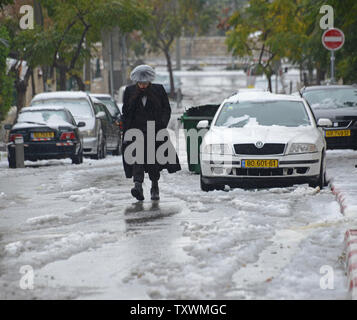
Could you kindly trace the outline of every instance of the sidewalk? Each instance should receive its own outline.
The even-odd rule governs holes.
[[[351,299],[357,300],[357,168],[354,167],[357,163],[357,152],[350,150],[343,150],[339,151],[336,150],[327,152],[328,162],[327,175],[334,178],[330,178],[330,186],[332,191],[335,195],[338,202],[340,204],[341,212],[346,218],[350,220],[350,226],[349,230],[346,230],[345,239],[346,267],[348,282],[347,284],[351,295]],[[350,170],[346,170],[346,168],[350,168]]]

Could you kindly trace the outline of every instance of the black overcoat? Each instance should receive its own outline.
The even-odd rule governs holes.
[[[137,85],[131,85],[125,88],[123,99],[122,117],[123,123],[123,146],[122,151],[124,170],[127,178],[132,178],[133,174],[133,166],[129,164],[125,161],[125,149],[131,142],[125,141],[125,133],[130,129],[136,128],[135,123],[135,118],[137,114],[137,108],[142,107],[142,97],[138,88]],[[155,123],[156,132],[157,131],[167,128],[171,114],[171,109],[166,92],[163,86],[159,84],[150,84],[150,85],[147,91],[147,100],[145,108],[151,108],[152,113]],[[176,159],[175,163],[159,164],[160,171],[166,168],[170,174],[181,170],[181,168],[178,157],[175,150]],[[155,145],[157,150],[160,145],[167,143],[174,151],[174,148],[171,141],[156,141]],[[146,167],[145,170],[147,172]]]

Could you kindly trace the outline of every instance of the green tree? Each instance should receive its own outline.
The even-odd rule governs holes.
[[[150,51],[155,52],[161,51],[165,56],[170,79],[170,96],[174,98],[175,87],[174,89],[173,70],[170,50],[175,39],[181,36],[183,26],[186,20],[186,16],[183,9],[183,0],[145,0],[144,3],[149,10],[150,16],[150,27],[142,29],[144,38],[150,47]]]
[[[248,6],[242,8],[235,11],[229,21],[230,28],[227,34],[227,45],[234,55],[243,56],[249,56],[255,60],[257,67],[263,71],[268,80],[269,90],[272,91],[271,77],[274,72],[273,65],[282,58],[292,55],[298,56],[300,51],[296,52],[296,43],[301,43],[304,33],[305,27],[301,21],[299,4],[299,0],[292,1],[290,0],[251,0]]]
[[[124,32],[129,32],[136,28],[140,28],[146,20],[146,11],[140,6],[138,1],[134,0],[99,0],[92,2],[85,0],[70,0],[66,1],[52,0],[43,0],[42,3],[47,10],[52,22],[48,28],[43,31],[43,39],[45,39],[46,48],[50,48],[51,54],[51,65],[59,70],[60,79],[59,84],[61,90],[65,90],[67,75],[71,75],[76,79],[80,89],[84,90],[84,85],[80,75],[82,66],[85,60],[89,58],[95,42],[99,41],[102,29],[109,30],[117,25]]]
[[[195,33],[202,33],[207,30],[210,24],[209,18],[212,14],[211,9],[206,5],[206,1],[198,0],[144,0],[143,2],[150,14],[149,19],[150,26],[142,29],[143,35],[150,48],[150,51],[155,52],[161,51],[165,57],[170,79],[170,96],[174,97],[175,87],[174,89],[173,70],[172,61],[170,52],[175,39],[181,36],[184,28],[186,33],[190,34]]]

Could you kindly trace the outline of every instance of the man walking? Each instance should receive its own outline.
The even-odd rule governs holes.
[[[142,186],[145,172],[147,172],[152,183],[151,188],[151,200],[160,200],[158,182],[160,178],[160,171],[166,168],[170,174],[181,170],[177,155],[167,135],[168,141],[156,141],[157,133],[161,130],[166,130],[171,114],[171,109],[167,95],[163,86],[159,84],[153,84],[155,77],[155,72],[149,65],[140,65],[131,72],[130,79],[136,84],[126,87],[124,92],[123,103],[123,151],[123,161],[125,173],[127,178],[133,178],[134,186],[131,190],[132,196],[141,201],[145,199]],[[158,160],[166,158],[157,154],[157,149],[164,143],[168,144],[169,148],[174,151],[174,156],[164,163]],[[136,161],[129,161],[129,154],[125,151],[132,143],[136,143],[136,147],[134,152],[130,154],[130,160],[133,155]],[[154,128],[154,135],[149,134],[149,128]],[[130,137],[135,136],[136,140],[132,141]],[[136,136],[142,137],[139,140]]]

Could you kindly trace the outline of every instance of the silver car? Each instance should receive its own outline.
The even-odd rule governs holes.
[[[92,100],[87,93],[83,92],[60,91],[58,92],[50,92],[37,94],[32,100],[30,106],[36,106],[49,103],[54,106],[62,106],[68,109],[72,114],[77,123],[81,121],[85,122],[87,126],[80,128],[80,130],[84,139],[84,156],[88,156],[95,159],[99,159],[104,158],[106,154],[105,149],[105,139],[100,118],[96,115]]]

